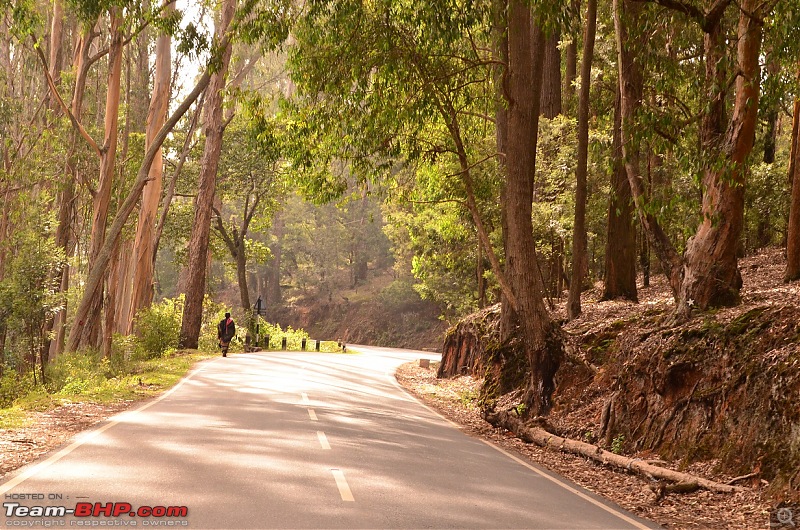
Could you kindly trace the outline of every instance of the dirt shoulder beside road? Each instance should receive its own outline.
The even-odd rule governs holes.
[[[9,473],[36,460],[67,442],[78,433],[87,429],[106,419],[131,407],[136,402],[128,401],[108,405],[84,402],[80,403],[68,403],[43,412],[29,412],[23,427],[11,429],[0,429],[0,480],[4,479]]]
[[[759,490],[749,489],[745,492],[730,494],[717,494],[702,490],[685,494],[668,494],[658,501],[651,486],[655,484],[648,479],[618,471],[581,457],[550,450],[522,442],[511,433],[502,429],[496,429],[482,419],[475,404],[480,381],[469,376],[440,380],[436,379],[435,364],[425,370],[413,362],[400,367],[396,374],[398,382],[414,395],[452,421],[460,425],[468,434],[486,439],[505,449],[519,453],[535,463],[570,479],[581,486],[606,498],[637,515],[656,522],[667,528],[694,529],[752,529],[769,527],[770,501],[764,498]],[[731,478],[714,475],[714,462],[683,466],[665,464],[671,467],[723,482]]]

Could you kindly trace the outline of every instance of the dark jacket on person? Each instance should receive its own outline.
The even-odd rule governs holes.
[[[233,319],[229,317],[220,321],[218,325],[218,338],[228,343],[234,336],[236,332],[236,328]]]

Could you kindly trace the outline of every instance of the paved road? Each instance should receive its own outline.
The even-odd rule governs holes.
[[[205,362],[168,395],[110,420],[42,462],[23,469],[0,486],[4,504],[0,522],[5,528],[26,525],[160,526],[202,528],[642,528],[654,526],[555,477],[462,432],[403,392],[390,375],[397,365],[430,353],[363,347],[353,354],[273,353],[240,354]],[[42,514],[33,507],[63,506],[81,512],[112,508],[114,502],[119,516],[61,517],[56,507]],[[172,517],[152,517],[143,507],[161,515],[161,507],[170,508]]]

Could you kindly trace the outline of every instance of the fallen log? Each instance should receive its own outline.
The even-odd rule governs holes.
[[[484,413],[484,417],[491,425],[504,428],[514,433],[521,439],[529,443],[534,443],[540,446],[587,457],[599,462],[641,474],[654,479],[666,480],[678,484],[693,485],[716,493],[730,493],[745,490],[740,487],[719,483],[689,474],[652,465],[639,458],[630,458],[607,451],[597,446],[576,440],[560,437],[550,433],[543,429],[526,425],[514,414],[504,411]],[[685,488],[673,488],[677,492]]]

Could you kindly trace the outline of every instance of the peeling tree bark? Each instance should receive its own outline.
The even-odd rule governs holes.
[[[163,157],[159,148],[149,172],[149,181],[144,188],[133,249],[133,282],[127,326],[128,334],[132,331],[133,321],[137,312],[151,304],[153,297],[153,287],[155,243],[155,225],[163,184]],[[145,149],[149,147],[153,139],[164,123],[168,108],[171,80],[171,37],[166,33],[161,33],[158,38],[156,44],[155,75],[152,95],[147,117]],[[167,18],[176,10],[173,0],[165,0],[162,17]]]
[[[192,91],[170,117],[154,139],[153,144],[146,152],[132,188],[121,205],[110,227],[105,241],[99,252],[95,262],[88,272],[85,284],[84,294],[76,311],[75,319],[76,323],[70,331],[67,346],[69,350],[76,351],[81,341],[81,323],[89,317],[93,294],[102,289],[102,282],[110,260],[114,245],[117,241],[129,217],[140,199],[143,188],[147,181],[149,170],[156,153],[177,123],[206,88],[212,75],[207,70],[200,78]],[[227,43],[227,37],[222,42]]]
[[[115,170],[121,81],[123,41],[121,12],[119,8],[110,8],[111,26],[111,43],[109,51],[109,70],[106,95],[104,126],[105,133],[100,155],[100,173],[97,192],[94,197],[91,237],[89,248],[89,265],[91,269],[105,240],[108,215]],[[102,286],[92,296],[91,314],[95,317],[79,322],[81,329],[81,344],[96,347],[100,345],[101,320],[99,316],[103,308],[103,291]],[[113,311],[114,307],[106,309]]]
[[[746,161],[753,148],[760,90],[758,60],[761,47],[763,7],[755,0],[739,2],[738,46],[736,60],[737,72],[733,113],[726,126],[725,106],[727,87],[726,34],[722,27],[725,9],[732,2],[720,0],[706,13],[698,9],[682,10],[700,25],[705,33],[706,82],[709,104],[701,125],[701,140],[708,162],[703,171],[703,220],[696,233],[689,241],[684,256],[679,256],[655,219],[645,211],[646,194],[640,171],[639,156],[632,130],[637,110],[641,106],[643,73],[635,58],[634,48],[635,40],[629,36],[629,28],[634,28],[642,6],[631,0],[614,0],[615,21],[619,58],[620,87],[622,96],[623,142],[627,171],[633,196],[642,225],[668,277],[675,296],[678,318],[688,318],[693,308],[705,309],[738,303],[742,277],[738,270],[736,253],[743,227],[744,194]],[[658,0],[658,4],[677,9],[670,1]]]
[[[687,245],[682,283],[677,303],[679,315],[688,317],[691,310],[695,306],[702,310],[712,307],[733,305],[739,302],[739,290],[743,284],[737,263],[737,251],[744,222],[744,193],[746,181],[746,162],[753,148],[758,117],[760,86],[759,58],[761,49],[762,26],[759,0],[742,0],[740,4],[737,57],[739,71],[736,81],[733,113],[726,132],[721,138],[710,127],[703,136],[704,145],[720,140],[719,152],[721,159],[727,161],[723,169],[713,162],[719,157],[711,157],[712,164],[704,170],[704,189],[702,209],[703,220],[696,234]],[[707,38],[708,46],[725,46],[722,37],[713,33]],[[719,53],[709,50],[708,57],[715,59]],[[708,120],[721,119],[715,116]]]
[[[72,256],[75,245],[71,232],[74,214],[75,188],[78,177],[77,158],[77,146],[80,140],[80,135],[78,131],[73,129],[65,163],[65,179],[64,186],[59,197],[59,222],[56,232],[55,240],[58,247],[63,249],[67,260]],[[52,322],[47,324],[44,331],[45,337],[45,345],[48,349],[48,359],[53,359],[63,351],[66,335],[66,316],[68,308],[65,295],[70,286],[70,267],[68,263],[64,263],[60,272],[61,280],[60,293],[64,298],[63,308],[54,315]],[[88,74],[88,60],[89,48],[93,39],[89,34],[80,34],[78,38],[73,66],[76,76],[70,110],[73,116],[79,121],[82,116],[84,96]],[[55,335],[55,340],[50,340],[49,335],[52,330]]]

